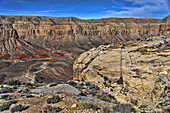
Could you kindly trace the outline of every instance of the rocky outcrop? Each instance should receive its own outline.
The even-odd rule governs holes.
[[[163,19],[163,24],[161,24],[160,29],[160,34],[163,35],[170,35],[170,16],[168,16]]]
[[[4,95],[9,95],[0,99],[0,111],[4,113],[13,113],[17,112],[30,113],[39,113],[37,112],[46,113],[55,113],[59,112],[66,113],[111,113],[115,112],[128,113],[135,113],[135,109],[129,104],[124,104],[119,102],[112,96],[111,96],[107,93],[102,93],[102,90],[93,84],[88,83],[84,82],[75,81],[71,80],[73,81],[69,81],[69,85],[66,81],[66,83],[54,83],[46,85],[43,83],[29,84],[31,83],[19,84],[10,84],[13,83],[19,83],[19,81],[10,81],[9,83],[3,84],[0,85],[0,91],[5,87],[9,89],[10,88],[14,90],[8,94],[4,93],[0,94],[1,96]],[[90,94],[94,91],[99,92],[100,90],[101,94],[91,95]]]
[[[147,112],[153,112],[157,111],[161,112],[165,112],[169,111],[168,97],[169,93],[168,94],[169,88],[169,79],[170,75],[169,71],[170,51],[169,52],[170,46],[170,37],[152,37],[142,41],[130,41],[126,43],[113,45],[115,44],[104,46],[103,44],[97,48],[94,48],[80,55],[78,59],[75,62],[73,66],[74,74],[73,78],[76,80],[79,80],[92,83],[103,89],[104,92],[107,92],[115,97],[118,101],[126,103],[131,103],[138,111],[143,112],[143,111]]]
[[[6,30],[10,27],[14,28],[18,33],[18,35],[28,41],[30,41],[40,45],[44,47],[53,48],[53,50],[57,49],[64,50],[69,52],[71,51],[77,53],[78,55],[83,52],[83,51],[88,50],[93,47],[96,47],[102,44],[107,44],[112,43],[123,42],[140,38],[144,38],[152,36],[156,36],[160,34],[160,25],[162,25],[161,30],[162,28],[161,32],[164,32],[164,29],[166,29],[166,21],[162,21],[162,19],[146,19],[124,18],[107,18],[101,19],[83,20],[73,17],[41,17],[37,16],[33,17],[21,16],[0,16],[0,26],[4,28],[0,30],[0,37],[9,37],[13,34],[11,32]]]

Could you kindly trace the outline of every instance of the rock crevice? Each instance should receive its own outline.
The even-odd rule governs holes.
[[[165,94],[164,90],[168,87],[169,81],[168,79],[169,75],[169,60],[170,62],[169,51],[170,47],[169,46],[169,37],[154,37],[146,39],[147,41],[131,41],[126,43],[113,45],[104,46],[99,46],[98,48],[94,48],[89,51],[84,53],[80,55],[78,59],[75,61],[73,66],[74,74],[73,78],[76,80],[82,80],[82,79],[86,82],[90,82],[96,85],[101,88],[105,92],[107,92],[115,97],[118,101],[128,103],[133,103],[137,109],[141,109],[143,105],[148,105],[142,109],[149,112],[157,111],[162,112],[167,110],[167,106],[162,105],[161,108],[159,103],[166,103],[168,97],[163,95],[168,95],[166,91],[166,94]],[[85,62],[85,59],[94,59],[90,62]],[[95,59],[91,56],[96,53]],[[98,54],[97,50],[101,50]],[[149,42],[148,40],[153,40]],[[79,72],[79,75],[76,74]],[[82,67],[85,66],[86,68]]]

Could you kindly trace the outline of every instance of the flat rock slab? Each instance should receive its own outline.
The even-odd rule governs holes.
[[[80,91],[76,88],[70,85],[66,84],[58,84],[57,86],[51,87],[41,87],[37,89],[33,89],[29,91],[37,93],[53,94],[63,93],[67,93],[75,95],[78,95],[82,92]]]

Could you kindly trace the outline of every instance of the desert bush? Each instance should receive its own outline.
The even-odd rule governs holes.
[[[0,111],[8,110],[12,104],[14,104],[18,101],[13,101],[15,100],[4,103],[1,107],[0,105]]]
[[[96,110],[100,109],[96,106],[90,103],[89,103],[84,102],[80,104],[79,107],[81,109],[90,109]]]
[[[53,104],[58,102],[62,100],[63,99],[58,96],[59,95],[54,95],[53,97],[47,99],[47,104]]]
[[[18,80],[11,80],[7,82],[7,84],[12,86],[13,85],[21,85],[21,82]]]
[[[56,107],[48,106],[44,108],[44,113],[53,113],[60,112],[62,109],[60,107]]]

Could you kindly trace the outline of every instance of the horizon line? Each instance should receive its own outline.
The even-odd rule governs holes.
[[[55,16],[57,17],[53,16],[40,16],[36,15],[38,16],[32,15],[34,16],[28,15],[10,15],[12,16],[8,15],[0,15],[0,17],[4,16],[5,17],[41,17],[54,18],[75,18],[83,20],[97,20],[106,19],[110,19],[114,18],[117,19],[115,18],[120,19],[163,19],[169,16],[170,16],[170,15],[168,15],[162,18],[143,18],[129,17],[107,17],[105,18],[106,17],[102,18],[95,18],[97,19],[93,18],[85,18],[87,19],[73,16],[70,16],[66,17],[68,16],[59,17]]]

